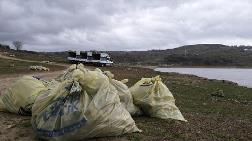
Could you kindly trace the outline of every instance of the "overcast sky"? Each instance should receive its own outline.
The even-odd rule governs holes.
[[[16,39],[24,42],[24,49],[40,51],[82,50],[140,50],[161,49],[174,48],[182,45],[202,43],[220,43],[230,45],[252,45],[252,0],[156,0],[0,0],[0,43],[5,43],[9,44]]]

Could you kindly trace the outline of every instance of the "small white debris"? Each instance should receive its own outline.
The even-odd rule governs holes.
[[[29,68],[30,70],[39,71],[49,71],[49,68],[41,66],[30,66]]]

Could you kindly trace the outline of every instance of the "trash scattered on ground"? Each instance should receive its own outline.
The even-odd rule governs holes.
[[[10,67],[15,67],[15,65],[16,64],[12,63],[11,62]]]
[[[31,115],[31,109],[34,102],[36,98],[39,94],[42,91],[47,89],[41,81],[31,76],[23,76],[14,83],[13,85],[6,89],[0,97],[0,105],[2,111],[7,111],[18,114],[23,115]]]
[[[169,90],[162,82],[159,76],[152,78],[143,78],[132,87],[129,89],[126,84],[129,80],[125,79],[120,81],[116,80],[111,72],[107,71],[104,72],[98,68],[92,71],[80,64],[70,66],[63,74],[52,80],[48,81],[39,78],[28,76],[21,77],[14,85],[7,89],[7,92],[0,97],[0,111],[4,110],[22,115],[32,115],[32,125],[39,138],[49,140],[78,140],[95,137],[114,136],[135,132],[141,132],[141,130],[137,128],[135,122],[131,116],[143,114],[152,117],[166,119],[170,118],[183,121],[186,121],[175,104],[175,99]],[[42,67],[42,66],[31,67],[35,70]]]
[[[41,61],[41,63],[50,63],[50,61]]]
[[[41,66],[30,66],[29,68],[30,70],[39,71],[49,71],[49,68]]]
[[[177,120],[186,121],[181,113],[175,104],[175,100],[172,94],[166,86],[166,85],[162,83],[161,78],[158,76],[151,78],[143,78],[130,88],[130,90],[133,96],[134,100],[134,104],[135,104],[141,108],[146,115],[153,117],[164,119],[172,118]]]
[[[41,61],[41,63],[50,64],[52,64],[56,62],[46,61]]]

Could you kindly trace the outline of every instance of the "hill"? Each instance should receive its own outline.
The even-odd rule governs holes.
[[[140,65],[161,65],[184,66],[245,66],[252,66],[252,55],[251,46],[229,46],[218,44],[199,44],[195,45],[188,45],[180,47],[173,49],[161,50],[139,51],[135,51],[125,52],[119,51],[109,52],[114,60],[115,62],[122,63]]]

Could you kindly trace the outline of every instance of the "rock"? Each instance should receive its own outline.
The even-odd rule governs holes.
[[[224,90],[217,90],[217,91],[210,94],[211,96],[220,97],[225,97],[225,95],[223,91]]]

